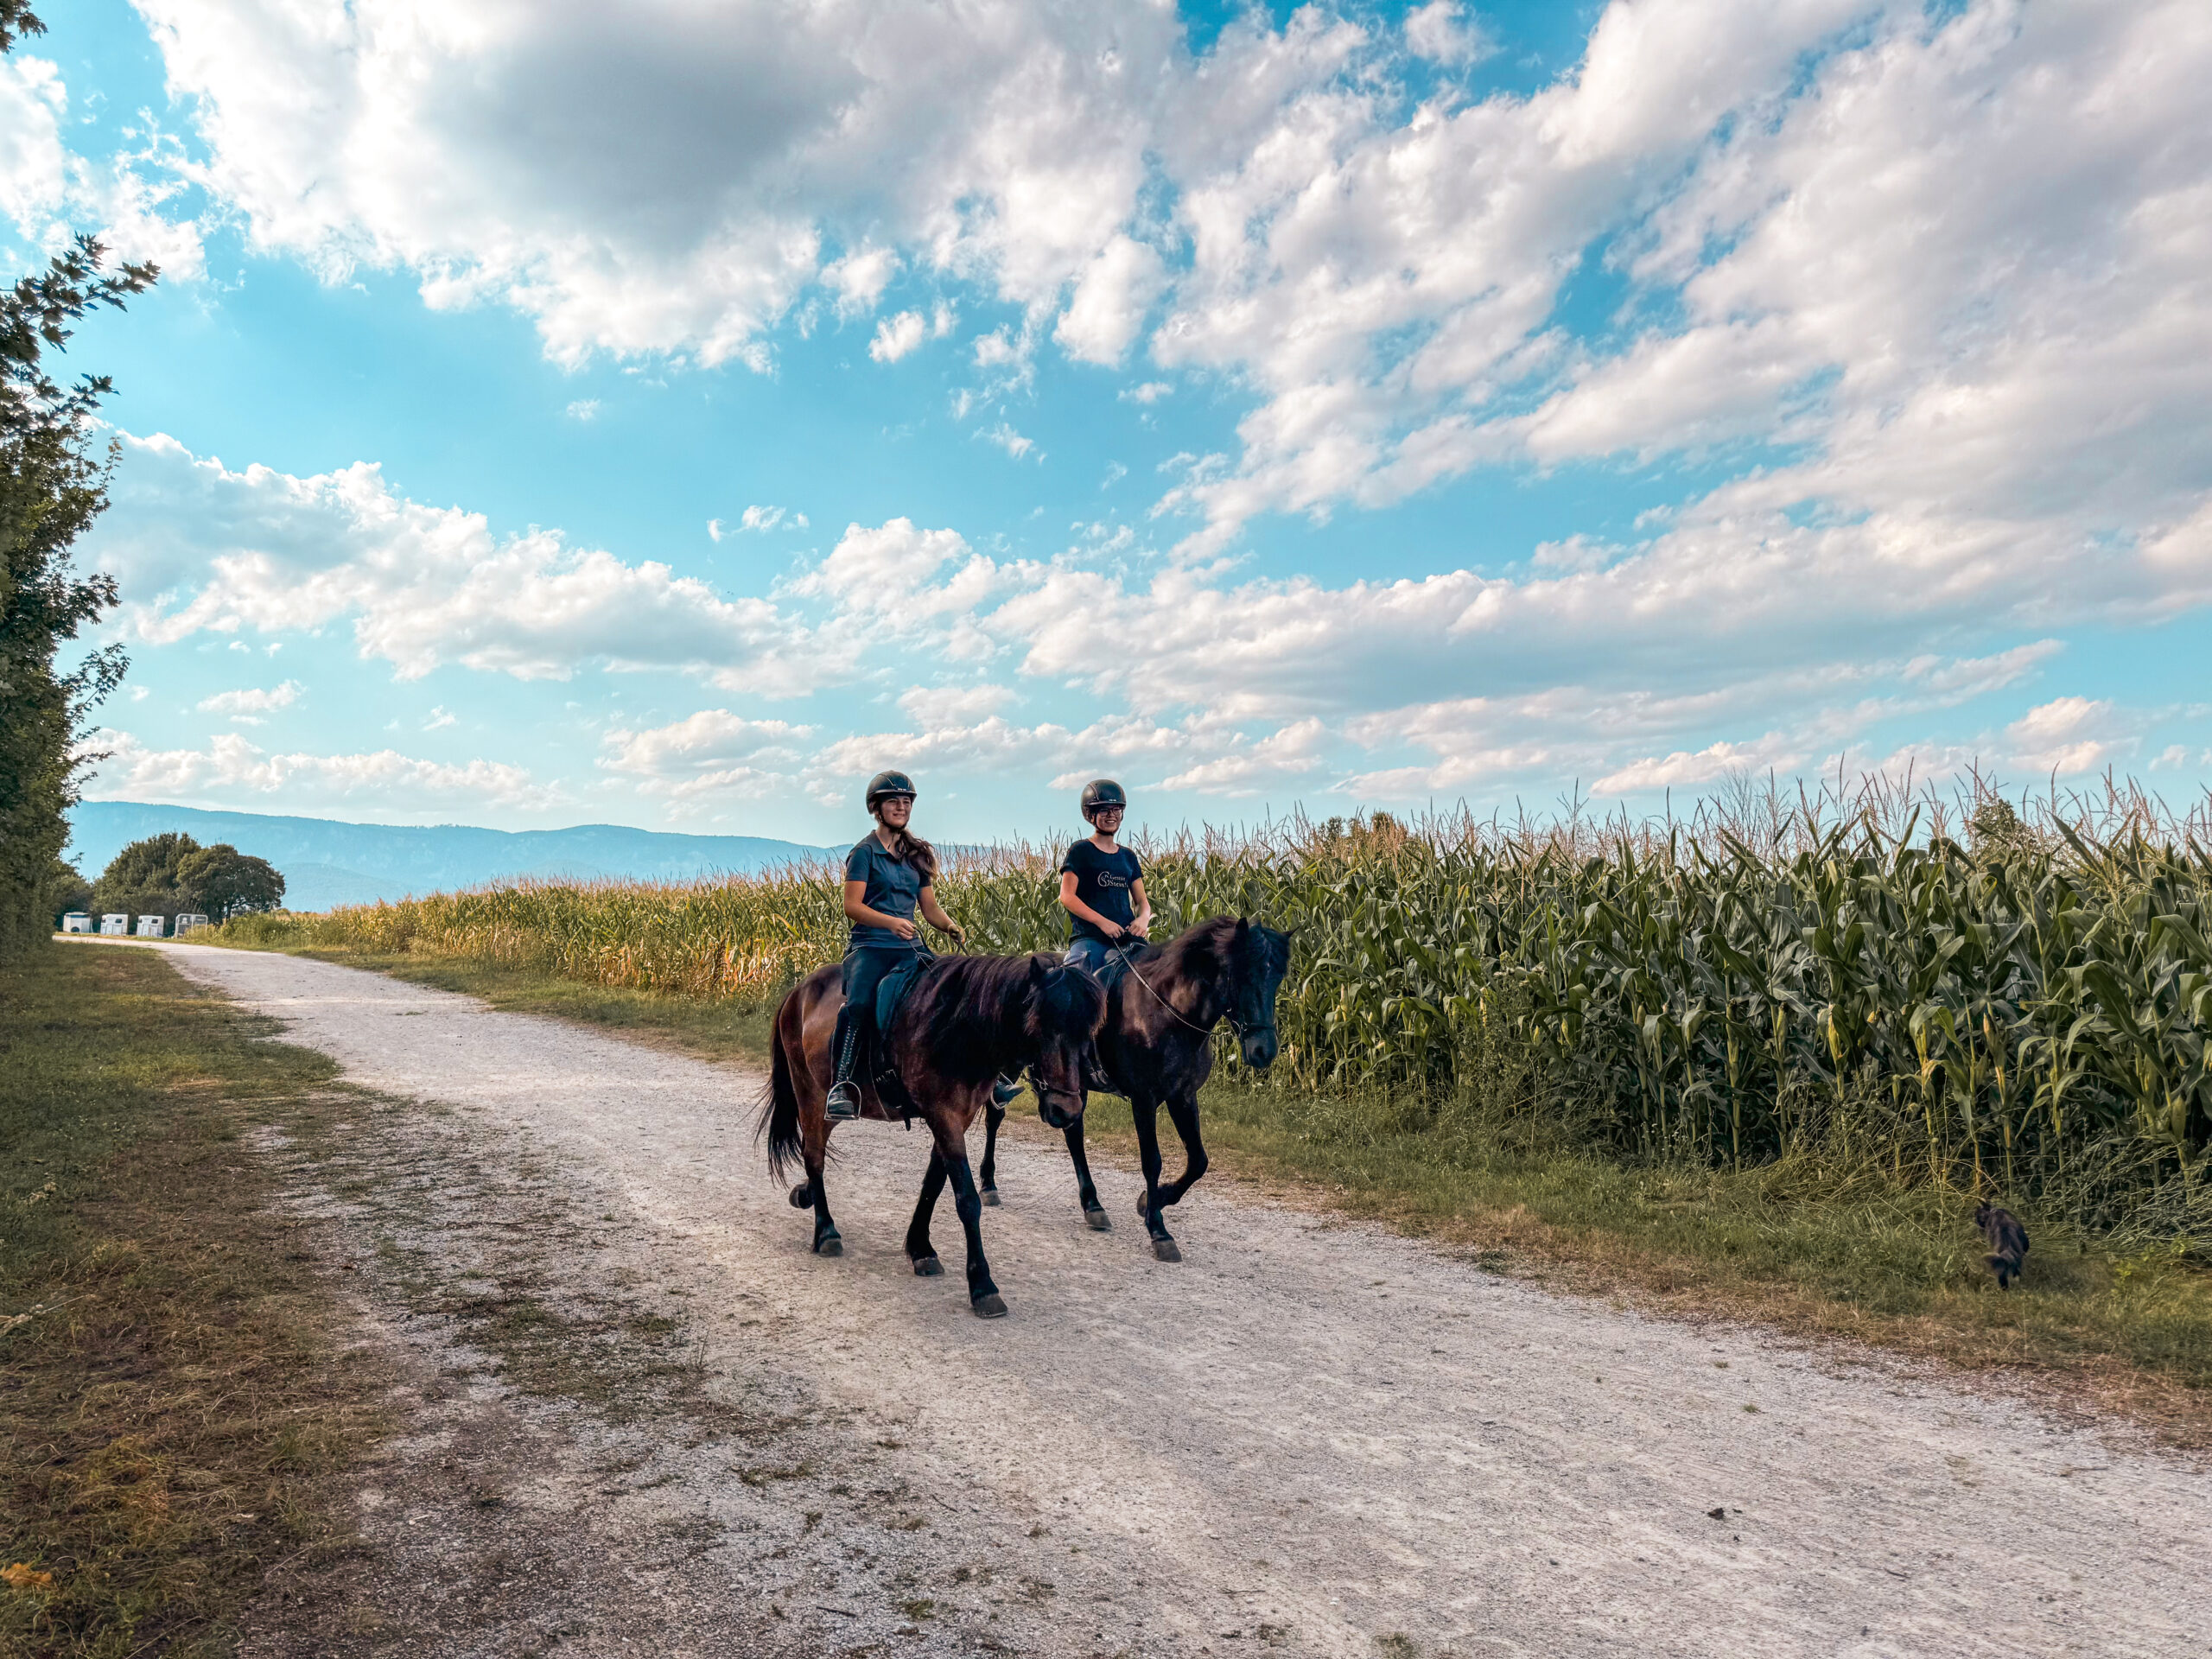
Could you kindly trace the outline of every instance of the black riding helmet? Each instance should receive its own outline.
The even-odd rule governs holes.
[[[1081,792],[1081,812],[1087,821],[1091,820],[1096,811],[1104,807],[1127,808],[1127,798],[1121,785],[1112,779],[1100,779],[1089,783]]]
[[[912,800],[918,794],[910,778],[905,773],[893,770],[886,770],[877,774],[869,783],[866,795],[866,806],[871,812],[883,798],[900,795]]]

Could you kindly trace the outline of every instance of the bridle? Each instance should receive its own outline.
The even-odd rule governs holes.
[[[1041,1108],[1055,1097],[1072,1104],[1074,1114],[1079,1116],[1086,1108],[1087,1100],[1082,1090],[1071,1090],[1053,1089],[1047,1085],[1037,1064],[1033,1060],[1024,1071],[1031,1087],[1035,1092]]]
[[[1109,946],[1121,960],[1126,970],[1169,1015],[1180,1024],[1203,1036],[1211,1038],[1212,1027],[1199,1025],[1181,1014],[1144,977],[1122,944],[1112,942]],[[1248,1028],[1225,1005],[1216,1023],[1225,1020],[1237,1034],[1240,1043],[1246,1039],[1250,1030],[1272,1030],[1272,1025]]]

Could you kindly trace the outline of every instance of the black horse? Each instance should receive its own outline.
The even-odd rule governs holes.
[[[975,1313],[995,1318],[1007,1313],[984,1256],[979,1220],[982,1205],[966,1155],[966,1133],[991,1096],[995,1078],[1028,1068],[1044,1121],[1052,1127],[1080,1128],[1081,1065],[1103,1017],[1105,999],[1096,980],[1047,955],[1012,957],[955,956],[924,967],[890,1022],[882,1056],[909,1098],[887,1101],[869,1079],[861,1088],[861,1117],[887,1121],[918,1116],[932,1132],[933,1148],[905,1246],[916,1274],[934,1277],[943,1271],[928,1232],[935,1203],[949,1182],[966,1236],[968,1285]],[[786,995],[774,1020],[771,1074],[761,1103],[760,1129],[766,1134],[772,1173],[779,1180],[794,1160],[802,1163],[807,1178],[789,1193],[793,1206],[815,1212],[813,1251],[827,1256],[842,1254],[823,1179],[830,1128],[824,1105],[834,1070],[830,1043],[843,999],[838,967],[818,969]]]
[[[1180,1261],[1180,1251],[1160,1217],[1203,1175],[1209,1163],[1200,1135],[1197,1096],[1213,1068],[1211,1032],[1224,1019],[1237,1031],[1243,1062],[1257,1070],[1269,1066],[1278,1053],[1274,1002],[1289,963],[1291,935],[1242,918],[1223,916],[1199,922],[1161,947],[1129,945],[1128,967],[1109,992],[1105,1020],[1096,1040],[1098,1058],[1111,1086],[1131,1100],[1147,1191],[1139,1208],[1159,1260]],[[1110,1220],[1099,1201],[1085,1155],[1082,1121],[1064,1127],[1086,1220],[1095,1230],[1110,1230]],[[1163,1103],[1183,1142],[1187,1166],[1179,1179],[1163,1187],[1156,1113]],[[983,1203],[995,1205],[995,1141],[1005,1111],[994,1104],[986,1113],[986,1146],[980,1173]]]

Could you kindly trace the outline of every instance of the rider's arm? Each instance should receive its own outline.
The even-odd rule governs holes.
[[[1141,937],[1147,936],[1153,912],[1141,876],[1130,882],[1130,890],[1135,905],[1135,913],[1129,930]]]
[[[865,903],[868,883],[863,880],[849,880],[844,884],[843,912],[849,920],[860,925],[887,929],[903,939],[914,938],[918,930],[912,920],[874,910]],[[933,908],[934,900],[925,888],[925,903]]]
[[[1103,916],[1077,897],[1078,877],[1074,871],[1064,871],[1062,874],[1059,902],[1071,914],[1096,926],[1109,939],[1118,937],[1122,930],[1122,925]]]
[[[935,894],[933,885],[925,885],[920,890],[918,906],[919,912],[931,926],[964,943],[964,931],[941,908]]]

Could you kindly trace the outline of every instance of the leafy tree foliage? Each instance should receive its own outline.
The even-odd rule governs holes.
[[[93,652],[72,672],[56,673],[56,652],[116,602],[116,584],[105,575],[78,575],[69,567],[69,548],[106,504],[105,487],[114,451],[94,440],[90,418],[112,385],[105,376],[86,376],[65,388],[48,374],[44,354],[65,348],[72,324],[99,306],[116,307],[148,288],[158,275],[154,265],[129,264],[105,272],[105,251],[94,238],[80,237],[36,273],[0,293],[0,957],[46,931],[48,890],[67,833],[63,814],[75,798],[76,772],[91,757],[73,756],[90,712],[119,682],[127,664],[118,646]],[[0,0],[0,52],[44,27],[21,0]]]
[[[72,912],[89,912],[92,902],[92,887],[73,865],[57,858],[48,878],[43,909],[53,918],[54,925],[58,930],[62,917]]]
[[[264,859],[242,854],[227,842],[204,848],[187,833],[171,832],[131,842],[116,855],[91,891],[92,907],[99,912],[159,915],[199,912],[218,922],[236,915],[277,908],[285,891],[284,877]]]
[[[241,854],[228,843],[219,843],[187,855],[179,866],[180,887],[192,900],[188,908],[219,922],[241,914],[274,910],[281,905],[286,887],[284,877],[263,858]]]

